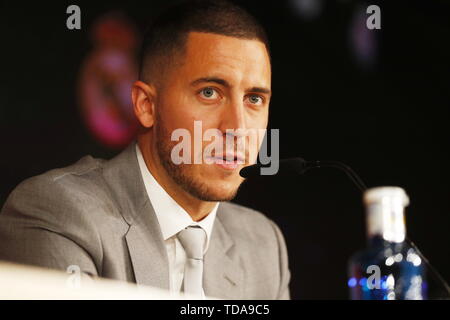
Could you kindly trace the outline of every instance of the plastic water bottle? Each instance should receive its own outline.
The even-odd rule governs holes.
[[[380,187],[367,190],[364,195],[364,202],[366,206],[366,218],[368,243],[366,249],[353,255],[349,261],[349,276],[348,283],[351,299],[356,300],[419,300],[426,299],[427,285],[424,278],[425,270],[423,263],[418,253],[405,242],[406,232],[404,216],[405,207],[409,204],[409,198],[403,189],[398,187]]]

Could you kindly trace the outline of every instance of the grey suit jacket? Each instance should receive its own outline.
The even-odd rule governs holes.
[[[95,276],[120,280],[169,289],[168,258],[158,221],[146,192],[140,173],[134,143],[118,156],[108,161],[97,159],[87,156],[68,167],[51,171],[24,181],[10,194],[0,214],[0,260],[51,268],[65,271],[71,264],[79,266],[82,272]],[[209,247],[204,259],[204,291],[207,296],[228,299],[289,299],[289,273],[286,246],[279,228],[265,216],[253,210],[234,204],[224,202],[219,205]]]

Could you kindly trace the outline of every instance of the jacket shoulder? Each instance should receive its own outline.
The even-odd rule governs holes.
[[[103,190],[95,185],[99,179],[88,176],[97,175],[102,162],[88,156],[81,159],[74,164],[64,168],[54,169],[40,175],[25,180],[17,186],[9,196],[0,214],[0,241],[5,245],[0,248],[0,259],[19,263],[64,270],[70,265],[79,265],[84,272],[95,274],[102,270],[103,247],[97,221],[106,214],[105,204],[96,200]]]
[[[22,182],[11,192],[2,210],[2,214],[15,214],[19,212],[23,215],[34,216],[39,216],[45,220],[53,220],[50,218],[56,214],[61,218],[68,215],[72,215],[83,204],[98,202],[94,199],[101,199],[104,193],[100,177],[102,164],[104,160],[100,159],[95,159],[90,156],[85,156],[75,163],[69,166],[63,168],[53,169],[42,174],[27,179]]]
[[[93,158],[93,157],[89,155],[83,157],[76,162],[68,166],[61,168],[53,169],[46,172],[40,175],[25,180],[22,184],[33,183],[33,182],[40,183],[46,183],[55,182],[65,177],[72,176],[80,176],[85,175],[100,168],[105,160]]]

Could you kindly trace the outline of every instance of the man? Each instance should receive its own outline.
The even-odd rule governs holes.
[[[245,10],[223,1],[190,1],[172,8],[160,16],[145,35],[141,59],[140,80],[134,83],[132,90],[134,110],[141,126],[137,141],[115,158],[107,161],[86,157],[69,167],[51,171],[23,182],[10,195],[0,214],[0,259],[64,270],[71,266],[78,266],[84,274],[133,282],[188,293],[228,299],[288,299],[290,275],[284,239],[278,227],[270,220],[258,212],[227,202],[233,198],[243,180],[238,173],[242,167],[256,161],[252,144],[242,153],[225,146],[222,152],[213,152],[208,162],[180,163],[174,160],[173,150],[178,142],[172,140],[172,133],[180,129],[189,131],[194,145],[195,123],[201,122],[202,130],[215,129],[229,139],[229,129],[263,129],[267,127],[271,80],[271,68],[266,36],[260,25]],[[194,148],[191,159],[205,153],[208,144],[204,141],[199,149]],[[237,134],[232,134],[233,142],[242,138]]]

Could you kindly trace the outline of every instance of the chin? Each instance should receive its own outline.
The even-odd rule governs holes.
[[[241,183],[234,181],[233,182],[220,179],[216,179],[203,182],[203,196],[204,200],[211,201],[229,201],[233,199],[236,195],[238,190]]]
[[[230,172],[225,175],[215,168],[208,166],[178,166],[180,167],[175,167],[169,172],[175,182],[180,186],[188,193],[199,200],[215,202],[222,201],[231,201],[236,195],[240,185],[245,180],[239,176],[238,172]]]
[[[205,199],[205,200],[210,201],[219,202],[226,201],[230,201],[235,198],[235,197],[237,193],[237,189],[235,189],[229,190],[231,189],[226,190],[220,189],[222,190],[209,190],[209,191]]]

